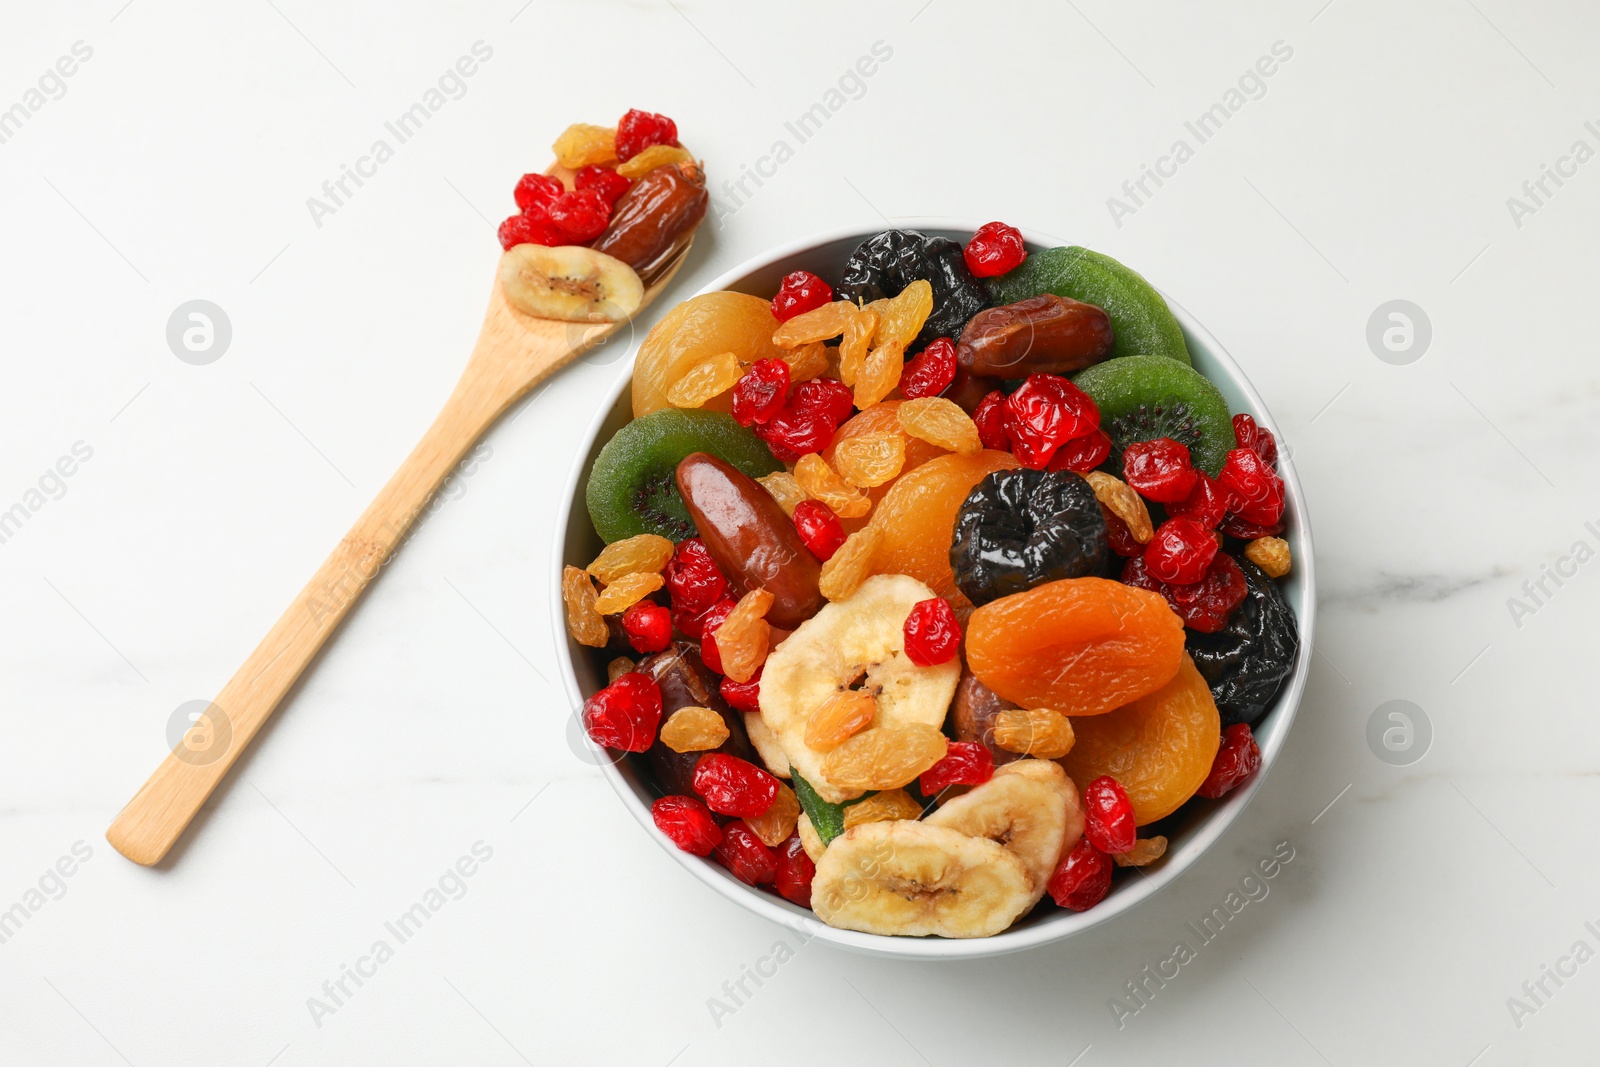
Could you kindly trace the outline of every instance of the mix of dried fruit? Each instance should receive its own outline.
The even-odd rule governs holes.
[[[995,935],[1042,903],[1082,911],[1104,899],[1123,868],[1161,863],[1178,809],[1222,797],[1254,777],[1262,761],[1252,731],[1274,704],[1300,653],[1296,620],[1276,581],[1293,571],[1275,437],[1249,414],[1231,415],[1219,390],[1191,366],[1181,329],[1157,291],[1116,260],[1074,246],[1030,253],[1017,229],[991,222],[963,245],[908,229],[867,238],[830,279],[801,269],[786,276],[770,301],[737,292],[704,293],[669,312],[644,340],[633,375],[633,419],[602,448],[586,486],[590,517],[607,546],[587,568],[568,567],[562,582],[571,635],[607,663],[610,683],[587,701],[582,719],[596,744],[639,755],[662,795],[652,811],[666,838],[840,927],[879,934],[966,937]],[[522,240],[624,247],[605,227],[654,175],[691,173],[670,119],[631,111],[614,130],[575,126],[556,146],[573,188],[531,175],[517,189]]]

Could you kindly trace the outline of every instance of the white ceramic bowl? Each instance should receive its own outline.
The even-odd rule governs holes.
[[[1299,622],[1300,656],[1275,705],[1255,731],[1263,762],[1259,774],[1219,802],[1203,802],[1180,811],[1165,857],[1139,877],[1120,877],[1108,897],[1089,911],[1078,913],[1044,906],[995,937],[968,940],[892,937],[835,929],[819,924],[811,913],[773,894],[745,886],[713,861],[680,851],[654,827],[649,807],[656,796],[645,771],[632,757],[614,764],[597,748],[597,760],[618,795],[648,835],[706,885],[739,906],[780,924],[806,923],[807,930],[826,941],[867,954],[910,959],[968,959],[1008,953],[1058,941],[1120,916],[1176,879],[1220,837],[1253,798],[1284,745],[1308,678],[1314,626],[1315,594],[1312,542],[1302,493],[1288,448],[1280,450],[1279,470],[1286,484],[1288,532],[1295,567],[1281,587]],[[590,522],[583,496],[587,475],[601,447],[631,416],[629,359],[578,448],[579,458],[563,495],[557,528],[566,530],[554,553],[551,588],[558,591],[563,565],[585,566],[603,547]],[[787,272],[805,268],[825,278],[836,278],[849,253],[876,230],[850,229],[798,241],[760,255],[717,278],[703,291],[735,290],[769,297]],[[1276,433],[1277,427],[1258,395],[1221,345],[1171,297],[1166,299],[1182,327],[1194,366],[1219,388],[1234,413],[1247,412]],[[574,707],[605,684],[604,667],[588,648],[557,638],[563,677]],[[898,226],[966,241],[978,224],[958,219],[897,219]],[[1068,243],[1025,230],[1030,252]],[[554,633],[566,635],[563,602],[552,595]]]

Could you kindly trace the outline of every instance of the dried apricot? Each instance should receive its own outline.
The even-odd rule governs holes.
[[[802,489],[812,497],[825,503],[839,516],[852,518],[864,516],[871,510],[872,504],[871,500],[841,478],[820,455],[813,453],[801,457],[794,468],[794,477]]]
[[[870,526],[882,535],[869,572],[875,574],[906,574],[921,580],[941,596],[951,598],[958,595],[949,558],[956,515],[974,486],[992,472],[1019,468],[1020,463],[1009,453],[986,449],[972,456],[943,455],[901,475],[875,508]],[[1047,701],[1037,701],[1041,706],[1055,706]]]
[[[715,749],[728,739],[730,731],[722,715],[712,709],[696,706],[686,706],[672,713],[660,728],[659,738],[666,747],[677,753],[704,751]]]
[[[688,299],[667,313],[644,339],[636,360],[632,384],[633,415],[638,418],[670,405],[666,390],[696,364],[721,353],[732,352],[742,363],[749,364],[764,358],[781,358],[786,352],[771,343],[771,337],[778,324],[771,312],[770,302],[752,295],[718,290]],[[731,412],[731,391],[700,404],[703,410]]]
[[[607,163],[616,159],[616,131],[611,128],[579,123],[570,126],[557,138],[552,147],[557,161],[561,166],[574,170],[586,165]]]
[[[951,400],[938,396],[907,400],[901,405],[898,415],[902,427],[908,434],[947,450],[966,456],[975,455],[983,446],[976,425],[970,416]]]
[[[1072,724],[1066,716],[1047,708],[1005,708],[996,713],[993,722],[993,737],[996,745],[1010,752],[1046,759],[1058,759],[1072,750],[1075,740]]]
[[[898,420],[898,410],[903,401],[896,399],[883,401],[859,412],[840,426],[831,445],[820,454],[828,463],[838,469],[838,454],[841,447],[853,437],[871,434],[887,433],[901,436],[905,459],[900,472],[901,476],[932,459],[946,454],[945,450],[906,433]],[[863,489],[865,493],[876,505],[894,484],[892,480],[884,484]],[[864,519],[842,520],[846,531],[851,532],[865,524]]]
[[[843,821],[844,829],[848,830],[857,825],[873,822],[919,819],[922,813],[921,805],[902,789],[897,788],[876,793],[858,802],[845,807]]]
[[[822,565],[819,580],[819,590],[830,602],[848,599],[873,572],[873,567],[882,536],[875,526],[869,525],[850,534],[831,558]]]
[[[1023,707],[1049,707],[1074,718],[1099,715],[1158,690],[1172,679],[1183,659],[1184,633],[1182,622],[1159,594],[1098,577],[1061,579],[985,603],[972,613],[966,632],[966,658],[971,671],[996,694]]]
[[[905,463],[905,439],[902,435],[884,432],[855,435],[835,444],[832,465],[844,480],[855,487],[863,489],[881,486],[899,475]]]
[[[806,746],[819,751],[828,751],[868,727],[875,717],[876,703],[872,694],[868,691],[847,689],[836,693],[812,710],[807,719],[804,737]]]
[[[848,301],[835,301],[789,319],[777,327],[772,336],[772,342],[782,348],[792,348],[818,341],[825,341],[843,334],[846,328],[858,315],[858,310],[854,304]]]
[[[673,553],[675,544],[667,538],[651,534],[641,534],[609,544],[588,568],[588,573],[600,581],[609,584],[629,573],[659,573]]]
[[[786,515],[792,517],[796,505],[809,498],[791,473],[780,471],[757,479],[780,506]]]
[[[597,597],[590,575],[585,570],[567,565],[563,570],[562,591],[569,633],[574,640],[587,647],[604,647],[609,641],[610,631],[596,605]]]
[[[919,722],[898,726],[869,729],[851,738],[829,753],[822,763],[822,776],[834,786],[846,789],[886,790],[903,787],[946,755],[948,741],[937,728]]]
[[[1195,793],[1210,772],[1220,742],[1220,717],[1207,684],[1187,655],[1183,655],[1176,675],[1160,688],[1105,715],[1076,719],[1077,744],[1061,763],[1080,790],[1102,775],[1113,776],[1129,795],[1138,825],[1146,825],[1174,812]]]
[[[657,167],[682,162],[692,158],[691,154],[685,149],[679,146],[659,144],[648,147],[617,166],[616,170],[618,174],[631,180],[639,178]]]
[[[775,599],[772,593],[758,587],[745,594],[713,634],[725,677],[739,683],[750,682],[767,657],[770,641],[770,627],[765,618]]]
[[[660,574],[644,573],[627,574],[609,585],[597,597],[594,607],[602,615],[618,614],[662,587],[665,581]]]
[[[801,810],[797,796],[788,785],[780,783],[777,794],[768,809],[759,816],[745,817],[743,821],[767,847],[777,847],[794,833]]]
[[[666,395],[671,406],[682,408],[699,408],[714,398],[730,391],[743,375],[744,369],[734,352],[722,352],[696,363],[687,370],[684,375],[668,387]]]

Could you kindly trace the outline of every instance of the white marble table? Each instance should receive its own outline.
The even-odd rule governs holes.
[[[980,20],[955,0],[811,4],[764,16],[735,4],[487,2],[341,6],[292,1],[98,0],[12,11],[0,43],[0,313],[6,355],[0,401],[0,601],[0,972],[0,1061],[6,1064],[833,1063],[1567,1064],[1594,1060],[1600,917],[1593,657],[1600,519],[1593,295],[1597,272],[1600,11],[1574,2],[1114,4],[989,5]],[[670,112],[719,180],[717,216],[677,285],[680,295],[772,243],[881,217],[966,213],[1018,221],[1121,256],[1180,299],[1240,360],[1286,429],[1315,517],[1323,604],[1311,686],[1286,752],[1251,811],[1182,881],[1125,920],[1026,956],[947,966],[878,962],[797,941],[707,893],[649,841],[568,745],[549,618],[550,508],[581,426],[624,364],[609,356],[574,368],[519,410],[397,558],[165,870],[136,868],[103,843],[104,826],[164,754],[169,717],[219,688],[433,417],[475,335],[513,182],[569,119],[605,120],[633,105]],[[1269,887],[1132,1014],[1127,990],[1276,849],[1293,852]],[[196,298],[225,310],[231,343],[205,366],[176,359],[165,338],[169,315]],[[1411,701],[1432,727],[1425,757],[1395,766],[1367,744],[1368,718],[1389,700]],[[1393,299],[1424,309],[1432,341],[1382,359],[1368,343],[1368,318]],[[387,127],[419,102],[439,106],[401,141]],[[447,74],[482,41],[470,78]]]

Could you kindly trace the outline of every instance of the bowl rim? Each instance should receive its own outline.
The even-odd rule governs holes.
[[[1311,525],[1290,447],[1281,447],[1278,471],[1284,482],[1301,602],[1296,614],[1301,644],[1295,667],[1271,712],[1268,727],[1256,736],[1262,754],[1261,768],[1249,783],[1229,794],[1193,832],[1169,850],[1160,867],[1136,881],[1129,880],[1089,912],[1059,911],[1043,921],[978,939],[919,938],[869,934],[826,926],[808,910],[739,882],[710,861],[679,850],[655,828],[648,804],[637,795],[616,764],[603,756],[597,762],[609,784],[651,838],[704,885],[750,912],[812,938],[872,956],[913,960],[975,959],[1018,952],[1067,939],[1115,919],[1157,894],[1195,864],[1231,827],[1258,792],[1285,744],[1306,688],[1314,644],[1316,589]],[[551,574],[553,634],[563,683],[574,710],[586,699],[577,677],[560,589],[572,512],[582,498],[589,458],[604,424],[630,384],[640,336],[636,333],[633,347],[579,441],[572,468],[557,503]],[[719,274],[695,293],[663,309],[662,314],[693,296],[734,287],[756,272],[819,247],[851,239],[862,240],[885,228],[854,225],[826,230],[770,248]],[[1204,345],[1207,361],[1221,366],[1231,386],[1244,396],[1247,412],[1284,442],[1276,421],[1240,366],[1214,336],[1177,301],[1157,287],[1188,337]],[[892,228],[972,234],[982,223],[957,217],[896,217]],[[1071,243],[1041,231],[1019,227],[1031,252]]]

